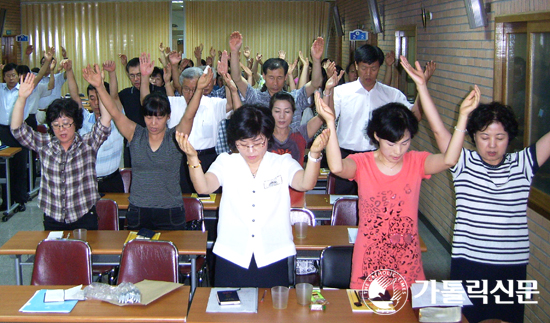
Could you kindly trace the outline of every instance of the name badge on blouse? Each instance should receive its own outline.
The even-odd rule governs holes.
[[[272,187],[283,184],[282,183],[282,178],[280,175],[272,179],[264,181],[264,189],[267,189],[271,187]]]

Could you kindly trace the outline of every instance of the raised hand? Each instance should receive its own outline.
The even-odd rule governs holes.
[[[230,35],[229,44],[231,53],[232,52],[238,52],[242,46],[242,42],[243,38],[241,34],[237,31],[235,31]]]
[[[245,46],[244,49],[243,53],[244,57],[248,60],[249,59],[251,54],[251,50],[250,50],[249,46]]]
[[[313,43],[311,47],[311,57],[314,59],[321,60],[324,50],[324,45],[325,43],[323,38],[322,37],[318,37]]]
[[[115,62],[111,60],[108,60],[103,63],[103,70],[107,71],[108,72],[114,72],[116,68],[116,64]]]
[[[97,88],[101,86],[103,86],[103,78],[102,78],[100,69],[98,65],[99,64],[94,64],[93,67],[89,65],[82,70],[82,75],[83,77],[88,83]]]
[[[335,71],[332,74],[327,80],[327,81],[325,85],[325,90],[326,92],[330,92],[335,86],[337,86],[340,80],[343,76],[345,72],[345,70],[343,70],[338,74],[335,69]]]
[[[321,153],[326,146],[327,146],[330,136],[330,129],[324,129],[317,137],[310,148],[310,151],[316,153]]]
[[[213,57],[209,56],[210,57],[207,57],[205,61],[206,61],[206,65],[211,66],[213,65]]]
[[[32,54],[32,53],[34,50],[34,46],[32,45],[28,45],[25,50],[25,55],[27,55],[27,56],[31,54]]]
[[[227,51],[224,50],[222,54],[221,55],[220,61],[218,63],[217,68],[217,72],[222,75],[227,74],[228,72],[228,55]]]
[[[57,63],[56,59],[52,59],[52,60],[49,67],[50,69],[50,71],[54,71],[57,64]]]
[[[327,124],[330,122],[334,122],[335,120],[335,115],[331,108],[321,99],[320,94],[319,92],[315,92],[314,96],[315,100],[316,109],[319,115],[324,119]]]
[[[163,71],[164,71],[163,75],[163,79],[165,83],[166,84],[170,82],[171,80],[172,73],[171,70],[171,63],[167,63],[165,67],[164,65]]]
[[[247,76],[247,78],[251,76],[252,76],[252,71],[246,66],[240,62],[240,64],[239,62],[241,68]]]
[[[181,73],[189,64],[190,60],[186,58],[185,58],[181,60],[181,65],[180,63],[178,67],[180,71]],[[181,57],[181,52],[180,55]]]
[[[229,90],[233,92],[238,90],[237,89],[236,85],[232,79],[229,73],[224,73],[226,74],[222,74],[225,84],[229,89]]]
[[[142,53],[139,58],[140,64],[140,72],[142,77],[147,77],[152,74],[154,67],[154,63],[150,58],[150,54],[146,53]]]
[[[259,53],[257,53],[256,58],[255,58],[258,64],[262,64],[262,59],[263,55]]]
[[[124,54],[119,53],[118,56],[121,62],[122,66],[126,66],[127,65],[128,59],[126,55]]]
[[[194,56],[200,61],[202,54],[203,49],[203,45],[202,42],[199,46],[195,47],[194,52]]]
[[[72,71],[72,61],[69,59],[65,59],[61,61],[60,64],[65,71],[67,72]]]
[[[296,67],[298,63],[298,58],[296,58],[296,59],[293,63],[289,64],[288,72],[287,73],[288,75],[292,75],[292,74]]]
[[[391,52],[386,53],[385,58],[385,64],[388,66],[392,66],[395,62],[395,52],[393,51],[389,51]]]
[[[44,57],[45,57],[47,61],[49,61],[53,60],[55,53],[55,47],[51,47],[50,49],[44,52]]]
[[[188,139],[189,139],[189,135],[176,131],[176,133],[175,137],[178,144],[181,150],[187,155],[188,159],[193,157],[197,157],[198,155],[196,151],[191,144]]]
[[[35,75],[32,73],[27,73],[25,77],[21,76],[20,77],[19,93],[19,97],[24,98],[28,98],[32,92],[35,86],[34,87],[34,83]]]
[[[469,94],[463,101],[460,106],[459,113],[464,116],[468,116],[478,105],[480,101],[481,93],[479,87],[476,85],[474,85],[474,88]]]
[[[163,42],[160,42],[159,46],[159,50],[162,54],[163,52],[164,54],[165,48],[163,44]]]
[[[413,68],[408,61],[405,56],[400,56],[400,61],[402,66],[410,77],[411,77],[416,84],[418,86],[426,84],[426,77],[418,61],[415,62],[415,67],[417,68]]]
[[[434,73],[436,69],[436,64],[434,61],[430,61],[426,63],[426,68],[424,73],[426,81],[427,83],[431,77]]]
[[[209,52],[210,55],[209,56],[213,58],[214,58],[216,54],[216,51],[213,47],[212,45]]]
[[[303,55],[302,51],[299,51],[299,58],[301,62],[304,67],[309,64],[309,59]]]
[[[65,48],[62,46],[61,49],[62,57],[65,58],[67,57],[67,53]]]
[[[169,62],[173,65],[178,65],[182,59],[181,55],[182,54],[176,51],[173,51],[168,54]]]
[[[328,60],[323,67],[324,67],[327,74],[327,76],[331,76],[336,73],[336,66],[335,62]]]
[[[286,52],[283,50],[279,50],[278,53],[278,58],[285,60],[286,58]]]
[[[206,73],[203,73],[199,78],[197,82],[196,89],[200,91],[201,91],[209,85],[211,84],[213,76],[213,72],[211,68],[208,68]]]

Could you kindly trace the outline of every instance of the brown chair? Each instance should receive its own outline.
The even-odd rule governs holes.
[[[331,225],[337,225],[358,226],[358,197],[343,197],[338,199],[337,199],[333,205],[331,220]]]
[[[135,239],[126,243],[122,251],[118,280],[118,284],[125,282],[137,283],[146,279],[151,280],[174,282],[178,283],[178,251],[175,245],[169,241],[147,240]]]
[[[184,197],[183,199],[186,216],[187,228],[189,230],[199,230],[205,233],[204,212],[204,208],[202,203],[198,198]],[[203,286],[205,282],[207,287],[209,284],[209,276],[207,263],[205,256],[199,256],[196,260],[197,276],[199,280],[199,286]],[[187,279],[191,280],[191,263],[187,262],[179,265],[182,284]]]
[[[112,230],[119,231],[119,223],[118,206],[115,201],[108,199],[101,199],[96,202],[96,210],[98,217],[98,230]],[[108,284],[114,284],[118,270],[118,266],[98,265],[93,265],[92,270],[93,276],[97,275],[97,282],[103,282],[103,277],[107,276]]]
[[[130,191],[131,184],[132,178],[132,173],[131,168],[121,168],[119,171],[122,177],[124,188],[124,193],[129,193]]]
[[[290,213],[291,226],[292,225],[293,225],[297,222],[307,222],[309,226],[315,226],[316,222],[315,220],[315,216],[311,210],[304,208],[291,208]]]
[[[335,175],[331,172],[328,173],[327,178],[326,190],[325,194],[335,194],[336,179],[336,175]]]
[[[59,239],[53,240],[44,240],[39,243],[36,249],[33,271],[32,274],[31,285],[80,285],[78,284],[88,285],[92,283],[91,250],[87,242],[79,240]]]

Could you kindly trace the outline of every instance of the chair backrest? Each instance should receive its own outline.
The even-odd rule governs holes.
[[[329,173],[327,176],[326,193],[324,194],[335,194],[336,179],[336,175],[335,175],[331,172],[329,172]]]
[[[183,200],[184,204],[186,221],[188,225],[188,229],[194,230],[200,228],[202,232],[206,231],[205,227],[204,218],[204,210],[203,203],[199,199],[195,198],[188,197],[184,197]]]
[[[129,194],[131,185],[132,177],[132,173],[131,168],[121,168],[119,172],[120,172],[123,182],[124,188],[124,192]]]
[[[329,287],[333,288],[346,289],[350,286],[353,246],[329,246],[322,251],[320,261],[320,288]]]
[[[315,216],[311,210],[303,208],[291,208],[290,212],[290,216],[291,224],[293,225],[297,222],[307,222],[309,226],[315,226]]]
[[[136,283],[145,279],[152,280],[174,282],[178,283],[178,251],[175,245],[169,241],[163,241],[134,239],[126,243],[122,251],[118,280],[117,283],[127,282]]]
[[[119,231],[119,223],[118,206],[116,202],[112,200],[108,199],[101,199],[96,202],[96,210],[98,217],[98,230],[112,230]]]
[[[331,225],[339,225],[358,226],[358,197],[342,197],[335,201],[332,212],[331,221]]]
[[[59,239],[54,240],[43,240],[37,246],[31,282],[32,285],[80,285],[78,284],[88,285],[92,283],[91,250],[87,242],[79,240]]]

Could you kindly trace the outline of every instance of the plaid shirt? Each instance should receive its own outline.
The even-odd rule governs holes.
[[[227,152],[227,153],[231,152],[230,148],[227,142],[227,125],[228,119],[223,119],[220,123],[217,136],[217,141],[215,146],[215,150],[218,155],[222,153]]]
[[[98,121],[90,132],[82,137],[76,132],[74,141],[67,152],[61,145],[58,139],[54,136],[33,131],[25,122],[21,127],[11,130],[14,137],[24,146],[37,152],[42,164],[42,175],[38,201],[38,206],[49,216],[59,222],[71,223],[75,222],[89,211],[100,197],[97,184],[95,167],[96,163],[97,152],[102,143],[106,140],[110,133],[110,127],[105,127]]]

